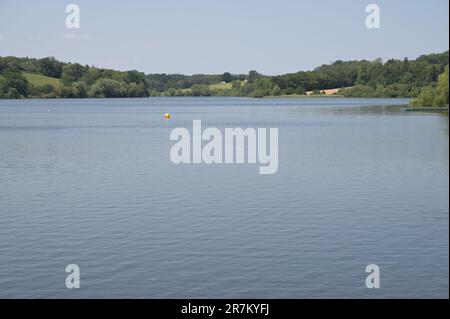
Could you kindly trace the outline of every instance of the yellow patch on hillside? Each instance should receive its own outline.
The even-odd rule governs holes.
[[[345,88],[337,88],[321,90],[320,91],[322,94],[329,95],[337,94],[339,90],[343,89],[347,89],[352,87],[347,87]],[[306,94],[308,95],[312,95],[313,93],[313,91],[307,91]]]

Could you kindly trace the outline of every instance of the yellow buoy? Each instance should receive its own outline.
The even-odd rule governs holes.
[[[165,119],[170,119],[171,118],[171,114],[169,113],[165,113],[164,116]]]

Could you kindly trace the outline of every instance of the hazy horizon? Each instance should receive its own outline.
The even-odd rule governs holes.
[[[212,73],[207,73],[203,72],[199,73],[166,72],[145,72],[139,69],[122,69],[111,67],[106,68],[111,69],[118,71],[130,71],[134,70],[136,71],[143,72],[146,74],[178,74],[190,76],[193,75],[219,75],[227,71]],[[96,65],[87,63],[81,63],[75,60],[73,61],[65,60],[52,56],[38,56],[40,57],[32,56],[13,56],[19,58],[33,58],[40,59],[48,57],[53,57],[62,62],[67,63],[79,63],[84,66],[87,65],[91,67],[104,68],[100,65]],[[288,72],[282,73],[272,74],[262,73],[263,75],[270,76],[284,75],[285,74],[294,73],[304,71],[311,71],[320,66],[332,63],[336,61],[331,61],[328,63],[324,63],[320,65],[313,66],[312,68],[303,70],[293,70]],[[446,52],[448,50],[440,52],[425,52],[415,57],[410,57],[396,58],[401,59],[407,58],[410,60],[414,60],[422,55],[434,54],[435,53],[437,54]],[[245,71],[243,72],[237,72],[231,74],[245,74],[249,73]],[[366,59],[362,58],[357,61],[365,60],[372,61],[378,58],[372,59]],[[389,58],[383,60],[385,63]],[[352,61],[348,60],[342,59],[342,61]],[[253,71],[250,68],[249,71]],[[7,57],[6,55],[2,57]],[[14,55],[10,55],[8,56],[12,56]]]

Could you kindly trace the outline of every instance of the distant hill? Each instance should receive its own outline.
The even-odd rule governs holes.
[[[0,57],[0,98],[112,98],[160,96],[243,96],[248,97],[318,95],[341,95],[347,97],[418,97],[424,88],[428,88],[425,95],[430,97],[432,89],[438,85],[438,78],[444,72],[449,60],[449,51],[423,55],[414,60],[398,59],[383,60],[338,61],[318,67],[311,71],[304,71],[274,76],[266,76],[253,70],[246,74],[232,74],[228,72],[221,74],[196,74],[192,75],[172,74],[147,74],[134,70],[125,72],[74,63],[61,62],[51,57],[41,59],[12,57]],[[441,88],[439,92],[446,91]]]

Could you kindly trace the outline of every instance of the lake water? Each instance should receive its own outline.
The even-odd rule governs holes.
[[[400,297],[449,298],[449,117],[436,114],[407,114],[385,105],[406,104],[409,100],[319,98],[313,99],[168,98],[88,100],[0,100],[0,297],[76,298],[80,297],[199,298],[314,298],[352,297],[375,298]],[[191,128],[194,119],[202,120],[203,127],[275,127],[279,129],[279,169],[275,175],[260,175],[256,164],[226,165],[174,165],[169,158],[171,130],[176,127]],[[81,269],[81,288],[70,290],[65,287],[65,266],[76,263]],[[367,289],[365,267],[373,263],[380,267],[381,289]],[[163,120],[166,112],[172,113],[172,120]]]

